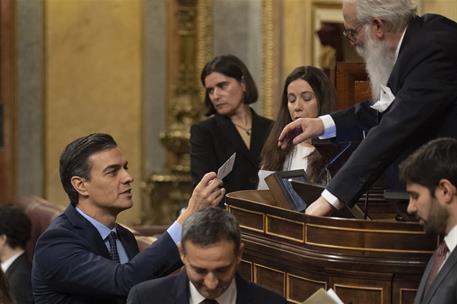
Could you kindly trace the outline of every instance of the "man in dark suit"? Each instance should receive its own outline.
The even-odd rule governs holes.
[[[181,258],[185,266],[185,270],[177,274],[167,277],[149,281],[140,284],[132,288],[128,300],[129,304],[151,303],[152,298],[155,303],[168,304],[192,304],[207,303],[230,304],[279,304],[286,303],[285,299],[275,293],[247,281],[237,274],[237,268],[240,263],[244,246],[241,242],[239,223],[233,215],[219,208],[206,208],[196,212],[186,220],[183,226],[182,241],[180,248]]]
[[[424,223],[426,231],[432,232],[444,235],[444,240],[435,252],[429,262],[422,277],[415,300],[415,304],[452,304],[457,303],[457,175],[457,140],[453,138],[441,138],[432,141],[422,147],[406,159],[400,166],[400,175],[402,180],[406,182],[406,187],[410,197],[407,211],[414,215]]]
[[[435,15],[416,16],[416,6],[409,0],[343,0],[343,11],[346,36],[365,61],[372,87],[373,101],[362,103],[348,109],[313,119],[300,119],[286,126],[279,138],[279,145],[286,147],[291,141],[295,144],[310,137],[321,136],[325,138],[336,136],[336,140],[343,139],[364,138],[347,162],[334,177],[322,194],[305,212],[314,215],[327,215],[335,208],[340,208],[345,204],[352,206],[360,196],[388,168],[390,179],[396,181],[387,187],[398,188],[398,163],[420,146],[431,139],[444,136],[457,138],[457,24],[443,16]],[[303,132],[292,140],[290,135],[295,128]]]
[[[128,171],[128,163],[111,135],[95,133],[75,140],[66,147],[60,158],[60,175],[63,186],[69,197],[71,202],[62,215],[55,219],[39,239],[35,251],[32,270],[32,284],[35,303],[124,303],[131,287],[140,282],[169,274],[181,266],[177,245],[180,241],[181,225],[187,217],[200,208],[217,205],[225,193],[224,189],[219,187],[222,183],[213,172],[205,175],[195,189],[189,201],[188,207],[157,241],[140,253],[134,235],[116,222],[118,214],[132,206],[132,184],[133,180]]]
[[[5,272],[5,276],[9,287],[10,293],[16,304],[24,304],[33,303],[31,280],[31,272],[30,265],[24,250],[26,243],[30,238],[31,230],[31,223],[28,217],[21,209],[9,206],[2,206],[0,209],[0,259],[2,271]]]

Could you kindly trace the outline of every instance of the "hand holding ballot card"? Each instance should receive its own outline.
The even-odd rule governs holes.
[[[217,178],[221,180],[222,180],[232,171],[235,161],[236,156],[236,152],[232,154],[227,161],[219,167],[217,174]]]

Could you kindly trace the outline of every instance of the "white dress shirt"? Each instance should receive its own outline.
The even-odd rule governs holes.
[[[457,225],[453,227],[446,236],[445,236],[443,241],[445,242],[448,249],[448,251],[445,259],[440,268],[441,269],[446,262],[450,255],[456,247],[457,245]]]
[[[305,142],[295,145],[291,152],[287,155],[283,165],[282,171],[286,171],[304,169],[306,173],[308,166],[308,159],[309,155],[315,151],[315,147],[310,144]],[[259,182],[257,190],[268,190],[269,188],[264,179],[276,171],[264,170],[262,169],[258,171]]]
[[[80,209],[76,207],[77,212],[90,222],[97,230],[104,241],[108,251],[110,251],[110,247],[107,236],[113,231],[117,233],[116,228],[111,229],[107,227],[98,221],[86,214]],[[175,221],[167,230],[167,232],[170,236],[176,245],[178,246],[181,240],[181,235],[182,225]],[[125,249],[121,241],[117,237],[116,241],[116,245],[118,252],[121,264],[127,263],[129,260]]]
[[[219,304],[236,304],[237,293],[236,284],[235,278],[234,278],[227,289],[223,292],[224,293],[215,299],[218,303]],[[198,291],[191,281],[189,281],[190,294],[189,303],[190,304],[200,304],[205,298]]]

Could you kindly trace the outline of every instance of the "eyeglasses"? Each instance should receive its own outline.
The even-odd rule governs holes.
[[[356,38],[356,37],[358,34],[361,27],[364,23],[359,23],[353,28],[345,28],[342,32],[345,37],[352,43],[355,43],[357,39]]]

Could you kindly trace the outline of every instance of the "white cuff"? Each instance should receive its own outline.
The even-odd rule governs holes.
[[[338,210],[342,209],[344,207],[344,203],[342,202],[335,196],[326,189],[324,189],[324,190],[321,194],[321,196],[327,200],[332,206]]]
[[[178,245],[181,241],[182,225],[175,221],[167,230],[168,233],[173,240],[176,245],[178,246]]]
[[[322,121],[324,125],[324,132],[320,137],[319,135],[319,139],[325,139],[332,138],[336,136],[336,127],[335,123],[333,119],[330,115],[322,115],[324,116],[319,116],[319,117]]]

